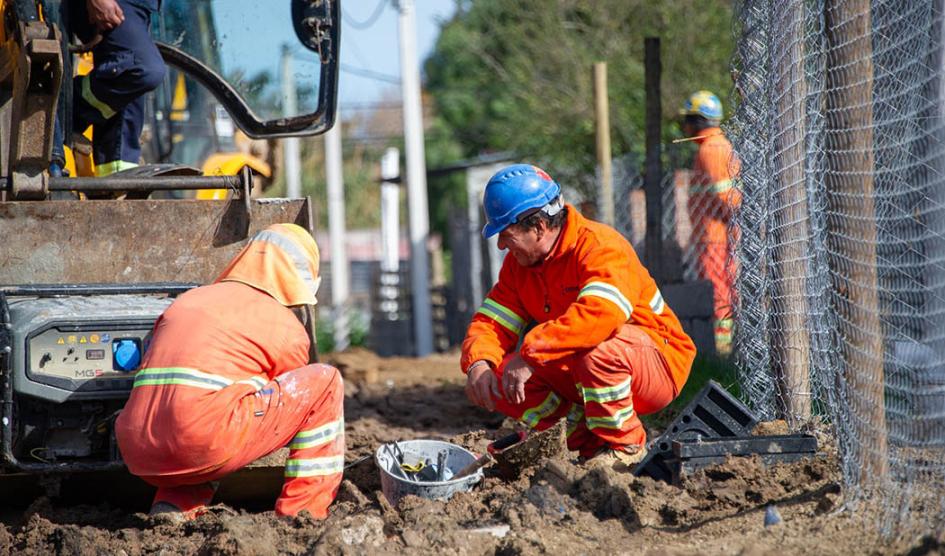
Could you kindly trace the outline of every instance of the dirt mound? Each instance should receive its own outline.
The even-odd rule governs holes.
[[[609,469],[580,464],[566,452],[526,470],[513,481],[502,479],[497,468],[487,468],[485,480],[471,492],[458,494],[446,503],[408,496],[394,509],[383,496],[372,456],[379,444],[401,439],[430,438],[449,440],[481,454],[489,442],[513,430],[512,423],[468,404],[454,356],[428,360],[378,360],[378,379],[355,385],[345,403],[348,462],[358,462],[348,469],[330,518],[320,522],[307,515],[281,519],[269,511],[249,511],[218,504],[192,522],[176,525],[155,521],[143,514],[101,504],[72,506],[40,497],[23,514],[0,508],[0,554],[378,554],[443,552],[450,554],[634,553],[645,554],[754,554],[942,553],[943,540],[930,536],[891,546],[877,536],[874,522],[837,511],[841,506],[840,477],[832,447],[821,442],[825,454],[799,463],[766,467],[755,458],[734,459],[686,477],[679,487]],[[764,527],[765,509],[774,507],[782,519],[779,525]],[[779,424],[759,429],[779,432]],[[352,356],[367,361],[369,354]]]

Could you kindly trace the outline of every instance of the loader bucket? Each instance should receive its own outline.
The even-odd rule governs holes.
[[[254,233],[274,223],[295,223],[312,232],[313,224],[308,199],[264,199],[251,201],[248,207],[240,200],[134,200],[7,202],[0,203],[0,285],[53,284],[124,284],[164,282],[209,283]]]

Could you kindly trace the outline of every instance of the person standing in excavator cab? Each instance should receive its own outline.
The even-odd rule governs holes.
[[[319,278],[319,255],[315,241],[306,230],[293,224],[275,224],[256,234],[212,284],[194,289],[179,296],[158,319],[127,404],[118,417],[115,430],[119,448],[129,471],[157,488],[151,512],[178,519],[195,517],[211,502],[218,480],[286,445],[289,449],[283,488],[275,507],[277,515],[295,515],[305,509],[317,518],[325,518],[343,477],[344,451],[343,386],[339,370],[327,365],[310,364],[310,339],[298,311],[315,304]]]
[[[508,250],[497,281],[472,319],[462,349],[461,369],[467,376],[466,392],[473,404],[502,413],[542,431],[567,418],[567,446],[585,458],[626,471],[646,455],[646,434],[638,415],[658,412],[678,396],[689,375],[696,348],[627,240],[611,227],[584,218],[573,206],[562,203],[560,186],[542,169],[521,163],[497,172],[486,185],[483,204],[488,221],[482,233],[487,238],[498,234],[498,247]]]
[[[713,93],[703,90],[691,95],[680,112],[683,133],[698,144],[690,182],[688,208],[692,225],[691,241],[696,250],[698,274],[701,279],[708,280],[713,286],[714,319],[716,345],[720,352],[727,353],[731,348],[733,321],[731,311],[733,288],[732,281],[735,274],[734,260],[730,254],[730,232],[735,233],[730,227],[734,212],[740,204],[741,194],[733,185],[739,170],[739,163],[731,144],[719,127],[723,114],[721,102]]]
[[[160,0],[76,0],[69,3],[71,31],[85,44],[92,45],[93,69],[89,74],[75,77],[73,83],[73,146],[79,153],[86,154],[90,151],[95,165],[95,174],[100,177],[137,166],[141,156],[140,137],[144,123],[145,94],[156,88],[165,78],[166,66],[150,34],[150,17],[160,8]],[[91,146],[82,134],[90,125],[94,127]]]

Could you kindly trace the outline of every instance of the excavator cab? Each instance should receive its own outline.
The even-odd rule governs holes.
[[[246,167],[237,175],[206,175],[180,170],[181,164],[148,164],[102,177],[49,175],[57,114],[66,130],[71,119],[71,83],[82,46],[70,38],[67,6],[71,0],[0,0],[0,271],[0,475],[55,476],[123,468],[111,426],[129,394],[155,320],[175,296],[195,286],[209,283],[254,233],[276,222],[291,222],[313,231],[312,212],[308,199],[253,199],[253,173]],[[226,120],[248,137],[260,139],[319,134],[333,126],[337,99],[340,0],[164,0],[152,33],[172,76],[184,79],[208,99],[206,114],[191,114],[189,123],[199,127]],[[168,198],[168,192],[229,189],[227,199]],[[152,117],[175,118],[172,109]],[[80,193],[64,199],[57,192]],[[293,71],[283,71],[290,59]]]

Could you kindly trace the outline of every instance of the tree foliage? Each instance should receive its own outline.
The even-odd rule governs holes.
[[[663,115],[666,120],[674,119],[682,102],[691,91],[706,88],[714,91],[726,102],[732,87],[729,64],[732,48],[731,5],[721,0],[679,0],[658,2],[639,0],[461,0],[454,18],[445,23],[433,52],[425,62],[426,90],[433,97],[438,115],[466,157],[497,150],[513,150],[523,159],[540,163],[565,183],[591,194],[596,160],[592,68],[594,61],[607,61],[613,155],[643,151],[644,97],[643,41],[646,36],[661,37]]]

